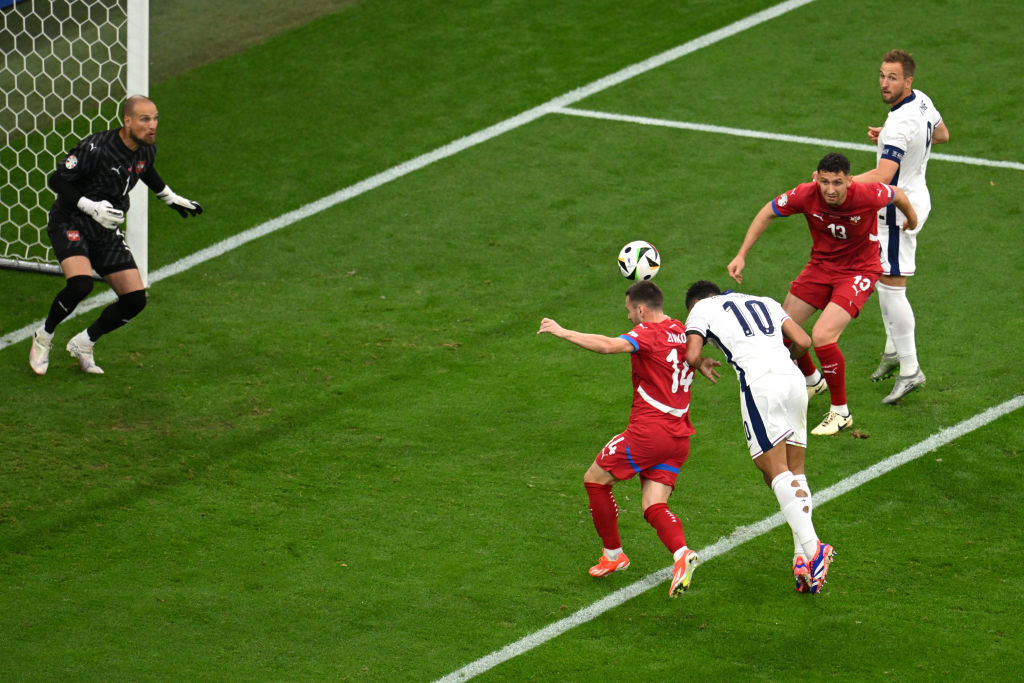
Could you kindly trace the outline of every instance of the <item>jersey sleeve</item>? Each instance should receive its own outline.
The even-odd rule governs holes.
[[[890,160],[899,165],[902,161],[916,133],[916,123],[911,119],[905,118],[898,121],[892,126],[883,129],[883,135],[879,141],[880,149],[880,159]]]
[[[64,180],[73,183],[81,177],[90,174],[96,163],[95,145],[86,137],[57,164],[56,174]]]
[[[762,297],[761,299],[765,304],[772,318],[777,322],[780,328],[785,320],[791,317],[788,313],[786,313],[781,304],[774,299],[769,297]]]
[[[771,203],[772,209],[776,216],[781,217],[789,216],[801,212],[803,205],[802,186],[798,186],[774,198]]]
[[[896,186],[883,183],[871,183],[869,187],[875,200],[874,204],[876,209],[880,209],[892,204],[895,198]]]
[[[629,342],[633,347],[632,353],[636,353],[640,348],[637,331],[636,328],[628,333],[621,334],[619,337]]]
[[[697,334],[706,339],[709,331],[710,325],[705,313],[706,309],[705,301],[700,301],[695,304],[685,322],[685,334]]]

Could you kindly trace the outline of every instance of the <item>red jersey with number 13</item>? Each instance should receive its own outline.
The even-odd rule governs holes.
[[[684,326],[677,320],[669,318],[659,323],[641,323],[627,333],[620,336],[630,342],[634,347],[631,357],[634,394],[629,424],[634,427],[656,422],[670,434],[677,437],[689,436],[695,432],[689,418],[690,386],[693,381],[693,370],[685,363],[686,343]]]
[[[824,201],[816,182],[804,183],[772,200],[772,209],[777,216],[787,216],[799,213],[804,214],[813,239],[810,262],[823,266],[831,270],[850,270],[869,273],[881,273],[877,228],[878,210],[891,204],[895,197],[895,187],[881,183],[851,182],[845,202],[835,208]]]

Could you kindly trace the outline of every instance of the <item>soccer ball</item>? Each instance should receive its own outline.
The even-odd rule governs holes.
[[[620,251],[618,257],[618,264],[620,272],[624,277],[630,280],[650,280],[656,275],[660,267],[660,256],[656,248],[647,241],[637,240],[628,243]]]

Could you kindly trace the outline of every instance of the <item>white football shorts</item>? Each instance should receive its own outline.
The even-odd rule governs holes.
[[[917,236],[924,224],[929,212],[928,210],[917,211],[919,225],[912,231],[903,231],[900,227],[906,220],[904,214],[893,206],[889,206],[878,214],[878,233],[880,256],[883,274],[893,276],[913,276],[916,270],[916,250]]]
[[[806,382],[794,364],[792,373],[767,373],[756,380],[745,389],[741,389],[741,410],[745,434],[752,459],[756,458],[782,441],[806,448],[807,432],[806,414],[808,401]]]

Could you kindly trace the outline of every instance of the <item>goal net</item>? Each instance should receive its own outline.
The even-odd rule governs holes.
[[[0,267],[59,274],[59,269],[46,234],[47,213],[55,197],[46,182],[61,158],[84,136],[120,125],[120,107],[128,94],[148,94],[148,0],[0,0]],[[146,192],[134,193],[125,232],[143,277],[147,281]]]

